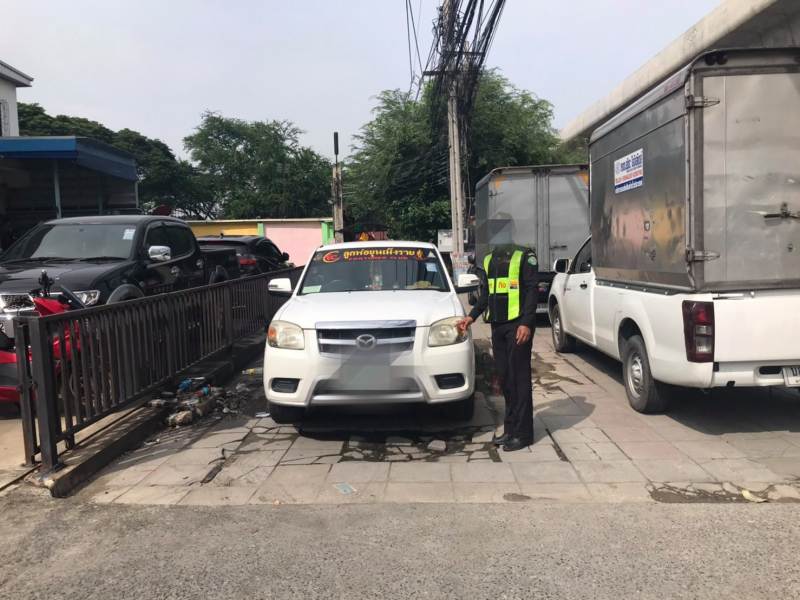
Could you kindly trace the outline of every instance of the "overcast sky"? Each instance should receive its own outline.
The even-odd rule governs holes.
[[[36,1],[2,0],[0,59],[36,78],[32,88],[19,90],[20,101],[40,103],[50,114],[62,113],[94,119],[115,130],[126,127],[163,140],[183,156],[182,139],[194,129],[205,109],[248,120],[289,119],[306,131],[302,141],[325,155],[332,156],[332,131],[339,130],[347,150],[352,135],[369,119],[376,92],[391,88],[408,89],[410,83],[405,0],[148,0],[126,1],[108,0]],[[719,0],[563,0],[508,0],[487,64],[500,69],[514,84],[554,103],[556,127],[563,126],[717,5]],[[417,23],[423,65],[429,49],[431,24],[440,0],[411,0]]]

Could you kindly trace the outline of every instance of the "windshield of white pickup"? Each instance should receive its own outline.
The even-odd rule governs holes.
[[[333,250],[319,251],[314,255],[301,285],[300,294],[339,292],[406,290],[429,290],[448,291],[448,285],[443,274],[443,268],[436,253],[430,249],[407,247],[386,247],[345,248]]]

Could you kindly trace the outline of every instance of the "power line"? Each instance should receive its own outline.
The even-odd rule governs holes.
[[[420,77],[422,77],[422,73],[423,69],[422,65],[420,52],[419,48],[418,33],[417,26],[415,20],[413,9],[411,5],[411,0],[407,0],[407,5],[409,10],[414,38],[418,64],[420,69]],[[420,7],[418,11],[419,13],[421,10],[421,0],[420,2]]]
[[[408,56],[410,76],[410,80],[409,93],[413,86],[414,78],[414,74],[412,56],[411,39],[410,10],[410,0],[406,0],[405,4],[406,16],[407,41],[408,45]]]

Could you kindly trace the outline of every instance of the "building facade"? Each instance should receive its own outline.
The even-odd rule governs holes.
[[[0,60],[0,137],[5,136],[19,136],[19,131],[17,107],[17,88],[22,87],[30,87],[33,80],[33,78],[18,70]]]

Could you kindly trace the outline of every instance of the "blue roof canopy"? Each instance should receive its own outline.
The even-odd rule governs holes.
[[[110,145],[88,138],[72,136],[32,136],[30,137],[0,137],[0,158],[27,160],[40,159],[70,160],[83,167],[130,181],[137,181],[138,177],[135,160],[133,156]]]

